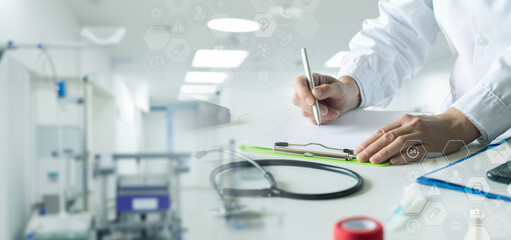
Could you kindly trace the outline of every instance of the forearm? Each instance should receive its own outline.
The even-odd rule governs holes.
[[[435,116],[439,118],[443,118],[449,124],[448,129],[450,129],[450,134],[454,140],[461,140],[467,144],[472,142],[481,136],[480,132],[470,120],[465,116],[461,112],[454,108],[450,108],[445,112],[441,114]]]
[[[354,79],[348,76],[343,76],[339,78],[341,82],[348,86],[349,92],[349,98],[346,102],[347,106],[347,108],[351,110],[359,107],[361,102],[360,90],[358,85]]]

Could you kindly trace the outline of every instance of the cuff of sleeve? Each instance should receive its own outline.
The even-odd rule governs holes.
[[[483,86],[475,88],[468,92],[455,102],[452,106],[458,110],[472,122],[480,132],[481,136],[478,141],[484,144],[490,144],[490,142],[507,130],[509,126],[508,120],[511,119],[511,112],[502,100],[492,92]]]
[[[367,67],[358,67],[360,66],[364,66],[367,64],[362,64],[360,60],[360,62],[355,62],[350,65],[343,65],[338,73],[337,78],[344,76],[348,76],[354,79],[357,84],[359,88],[361,100],[361,105],[360,103],[359,108],[364,108],[373,105],[375,97],[371,95],[371,89],[377,89],[376,84],[376,74]]]

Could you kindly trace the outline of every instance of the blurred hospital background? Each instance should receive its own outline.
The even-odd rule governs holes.
[[[335,76],[350,39],[361,28],[363,20],[378,17],[377,0],[340,1],[332,0],[259,0],[244,1],[222,0],[0,0],[0,239],[91,239],[100,235],[107,239],[142,238],[156,233],[148,228],[139,228],[141,222],[150,223],[156,217],[155,229],[164,229],[164,224],[178,222],[189,230],[183,234],[183,239],[199,239],[196,234],[200,216],[187,214],[187,209],[201,201],[183,201],[169,209],[151,202],[140,202],[139,208],[161,207],[162,212],[154,216],[148,213],[137,217],[121,214],[132,206],[120,206],[134,192],[149,190],[163,199],[188,193],[177,188],[190,188],[200,183],[207,186],[209,172],[196,168],[190,157],[193,150],[205,147],[230,147],[262,129],[243,129],[243,123],[250,121],[261,121],[266,124],[280,123],[273,116],[258,116],[258,108],[269,108],[294,114],[300,113],[291,103],[292,82],[296,76],[303,74],[299,49],[307,47],[312,71]],[[416,77],[407,81],[386,109],[428,112],[439,112],[443,101],[448,96],[450,69],[454,59],[446,41],[440,34],[424,68]],[[259,30],[253,32],[217,31],[207,24],[210,20],[225,17],[250,20],[259,24]],[[224,125],[239,125],[239,138],[222,135]],[[42,222],[41,216],[60,216],[64,214],[69,218],[54,218],[51,223]],[[171,236],[177,235],[168,229],[156,235]]]

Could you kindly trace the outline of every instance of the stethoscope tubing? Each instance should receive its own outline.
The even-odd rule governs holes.
[[[330,165],[296,160],[274,159],[261,159],[259,160],[252,160],[261,166],[285,166],[309,168],[333,172],[349,176],[357,181],[355,185],[349,188],[334,192],[315,194],[305,194],[286,191],[277,187],[274,187],[262,189],[249,189],[227,188],[220,189],[216,180],[218,175],[226,172],[244,168],[251,168],[255,166],[252,163],[245,161],[234,162],[221,165],[213,170],[210,175],[210,182],[221,197],[229,196],[230,197],[276,197],[306,200],[325,200],[345,197],[353,194],[361,190],[364,184],[363,178],[355,172],[349,169]]]

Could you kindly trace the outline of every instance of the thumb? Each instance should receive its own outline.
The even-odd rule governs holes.
[[[312,91],[313,94],[316,99],[321,100],[332,97],[337,96],[337,97],[341,94],[341,89],[339,85],[337,84],[321,84],[323,85],[316,86]]]

